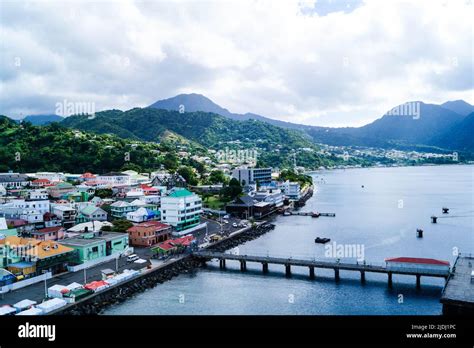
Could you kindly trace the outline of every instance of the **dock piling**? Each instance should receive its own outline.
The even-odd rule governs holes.
[[[340,279],[339,273],[339,269],[337,268],[334,269],[335,273],[335,280],[337,283]]]
[[[388,287],[391,288],[393,287],[392,278],[392,273],[390,272],[388,272]]]
[[[365,271],[361,271],[360,274],[361,272],[361,283],[365,283]]]
[[[421,288],[421,275],[417,274],[419,275],[416,275],[416,288],[419,289]]]
[[[291,266],[290,264],[286,264],[285,267],[286,271],[285,273],[287,277],[290,277],[291,275]]]
[[[309,274],[311,279],[314,279],[315,277],[315,271],[313,266],[310,266],[309,269]]]
[[[263,264],[262,262],[262,267],[263,273],[268,273],[268,263],[264,262]]]

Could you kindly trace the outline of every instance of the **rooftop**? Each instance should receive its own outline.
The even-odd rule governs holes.
[[[387,262],[396,262],[407,263],[426,264],[444,266],[448,266],[451,264],[447,261],[439,260],[428,258],[423,258],[403,257],[400,257],[396,258],[388,258],[384,260]]]

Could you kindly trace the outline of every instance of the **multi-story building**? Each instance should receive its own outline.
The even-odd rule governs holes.
[[[168,195],[161,198],[161,212],[162,222],[173,226],[177,230],[179,231],[198,225],[200,221],[200,216],[202,212],[202,201],[199,196],[183,188],[173,188]]]
[[[62,182],[48,188],[48,191],[51,197],[56,198],[65,198],[71,193],[76,191],[75,187],[72,184],[64,182]]]
[[[232,173],[232,177],[238,180],[242,185],[255,184],[269,184],[272,180],[272,168],[235,168]]]
[[[97,181],[103,184],[104,185],[112,187],[115,186],[131,185],[137,182],[133,182],[133,178],[130,176],[126,174],[118,172],[108,172],[110,173],[103,174],[97,177]]]
[[[280,189],[268,189],[270,190],[258,191],[253,195],[254,199],[259,202],[264,202],[269,203],[272,207],[277,208],[282,206],[283,204],[283,195]]]
[[[129,237],[128,233],[104,232],[99,232],[98,234],[94,233],[84,233],[78,237],[65,239],[59,243],[61,244],[74,249],[77,251],[75,262],[81,263],[102,258],[114,254],[120,253],[127,249],[129,245]]]
[[[278,184],[278,188],[281,189],[284,194],[288,199],[293,200],[299,200],[301,197],[301,188],[299,183],[297,182],[291,182],[287,180],[287,181]]]
[[[150,246],[166,240],[170,237],[171,232],[171,228],[169,225],[161,223],[157,221],[149,221],[147,222],[143,222],[129,228],[127,231],[129,235],[130,244],[137,246]]]
[[[29,182],[27,176],[23,174],[15,173],[0,173],[0,186],[2,186],[5,188],[11,188],[16,189],[21,188],[27,186]]]
[[[48,200],[38,200],[30,201],[22,199],[15,199],[10,202],[2,205],[0,205],[0,214],[7,218],[12,219],[21,219],[26,221],[30,223],[43,223],[43,215],[50,210],[50,204]]]
[[[48,192],[44,189],[37,189],[33,190],[29,190],[27,194],[27,199],[31,201],[40,200],[48,200],[49,196]]]
[[[57,182],[64,181],[65,179],[65,174],[60,172],[39,172],[34,174],[34,177],[38,179],[46,179],[50,181],[51,182]]]
[[[63,222],[63,226],[67,228],[72,226],[76,223],[75,222],[77,216],[77,212],[75,208],[71,207],[70,205],[62,204],[57,204],[52,206],[51,211],[51,212],[59,218]]]
[[[137,205],[123,201],[117,201],[110,205],[111,215],[114,218],[120,219],[124,219],[126,218],[128,213],[135,211],[139,208]]]

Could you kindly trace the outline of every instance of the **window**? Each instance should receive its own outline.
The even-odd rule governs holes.
[[[98,252],[98,246],[94,246],[96,247],[92,247],[92,252]]]

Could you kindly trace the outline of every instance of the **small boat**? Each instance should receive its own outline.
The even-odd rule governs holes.
[[[326,243],[330,241],[330,239],[328,238],[322,238],[318,237],[315,239],[315,243],[325,244]]]
[[[314,212],[310,215],[314,218],[319,218],[320,214],[321,213],[315,212]]]

